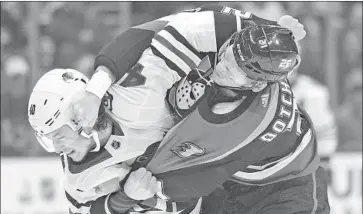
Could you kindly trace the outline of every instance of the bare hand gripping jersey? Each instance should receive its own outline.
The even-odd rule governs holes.
[[[69,202],[69,208],[72,213],[89,213],[92,204],[99,198],[120,189],[119,183],[131,170],[130,165],[132,164],[124,160],[134,160],[134,157],[140,156],[147,153],[145,148],[153,148],[155,142],[160,142],[165,133],[157,129],[140,130],[127,127],[123,122],[118,121],[118,118],[109,113],[110,119],[114,122],[112,134],[105,146],[101,148],[99,152],[95,153],[89,153],[83,161],[79,162],[73,162],[70,158],[65,155],[61,156],[65,177],[65,186],[66,196]]]

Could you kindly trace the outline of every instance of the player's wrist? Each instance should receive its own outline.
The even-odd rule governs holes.
[[[89,81],[85,90],[95,95],[99,98],[102,99],[102,98],[108,89],[109,89],[113,82],[113,79],[109,72],[107,72],[108,69],[103,66],[99,66],[97,69],[96,73],[92,76],[91,80]]]

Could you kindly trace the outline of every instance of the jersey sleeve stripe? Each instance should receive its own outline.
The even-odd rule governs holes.
[[[80,203],[75,199],[66,191],[65,193],[66,195],[67,200],[75,207],[79,209],[79,208],[84,207],[90,207],[94,201],[95,200],[89,201],[88,201],[85,203]]]
[[[295,123],[295,118],[298,118],[299,117],[298,113],[299,114],[297,110],[297,103],[295,98],[294,97],[292,101],[293,101],[292,113],[291,114],[293,115],[286,128],[286,131],[291,131]]]
[[[178,41],[182,44],[189,50],[195,54],[200,60],[202,57],[201,53],[190,44],[176,29],[169,25],[163,29],[168,32]]]
[[[174,57],[174,60],[171,60],[170,57],[166,57],[165,55],[169,56],[172,55],[176,55],[159,43],[158,41],[154,40],[152,44],[152,52],[157,56],[164,60],[169,68],[176,71],[182,79],[190,70],[189,66],[182,61],[178,58]]]
[[[255,172],[265,170],[265,169],[273,167],[275,165],[285,159],[289,157],[292,153],[291,153],[287,155],[274,161],[270,162],[260,166],[258,165],[251,165],[247,166],[247,167],[246,172],[248,172],[247,170],[251,170],[250,172]]]
[[[184,59],[189,60],[193,61],[187,64],[194,64],[193,67],[197,66],[200,62],[201,60],[200,56],[197,55],[188,48],[190,47],[187,47],[182,43],[175,37],[167,31],[165,30],[164,30],[160,32],[159,33],[158,35],[164,38],[177,49],[185,55],[186,55]]]
[[[236,28],[237,26],[237,32],[241,31],[242,27],[242,23],[241,25],[242,21],[241,18],[239,16],[235,16],[236,20],[236,26],[237,24]]]
[[[142,212],[146,210],[144,209],[138,205],[134,205],[134,207],[132,209],[137,212]]]
[[[243,180],[252,180],[250,181],[257,180],[262,180],[267,178],[277,173],[294,161],[297,156],[305,150],[305,149],[312,141],[311,142],[312,137],[312,133],[311,128],[304,136],[302,140],[300,145],[297,148],[292,154],[288,155],[288,157],[283,159],[278,163],[272,167],[268,168],[264,170],[252,173],[248,173],[240,171],[234,174],[233,177],[241,178]]]
[[[166,203],[166,212],[173,212],[173,207],[172,202],[168,201]]]
[[[111,194],[107,195],[107,196],[104,203],[104,209],[106,213],[107,214],[112,214],[112,213],[109,208],[108,203],[109,197],[110,199]]]
[[[172,206],[173,212],[177,212],[178,210],[177,211],[177,206],[176,202],[172,202]]]
[[[69,212],[72,214],[89,214],[90,212],[91,207],[85,207],[77,208],[70,206],[69,208]],[[102,213],[98,213],[96,214],[100,214]]]
[[[172,44],[165,38],[159,34],[154,37],[154,39],[157,41],[170,51],[177,57],[181,60],[186,64],[188,65],[189,69],[190,70],[195,67],[196,67],[196,63],[189,57],[175,46],[178,44]],[[177,61],[177,59],[173,57],[173,55],[168,55],[166,56],[170,56],[171,60]]]
[[[190,70],[190,66],[174,52],[174,50],[167,47],[158,40],[154,39],[153,40],[152,45],[157,49],[166,57],[171,61],[175,63],[184,73],[188,73]]]

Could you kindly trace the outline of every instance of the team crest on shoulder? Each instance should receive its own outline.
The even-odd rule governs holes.
[[[193,143],[189,142],[183,142],[174,149],[170,150],[177,155],[182,158],[184,158],[192,156],[201,156],[205,154],[205,149],[200,147],[197,145]]]

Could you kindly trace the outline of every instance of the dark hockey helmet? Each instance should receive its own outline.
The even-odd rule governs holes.
[[[233,45],[233,51],[234,57],[239,67],[246,73],[249,78],[262,81],[272,82],[281,80],[287,77],[299,64],[301,60],[298,52],[298,48],[294,38],[293,34],[289,29],[273,25],[254,25],[234,34],[231,39],[230,44]]]

